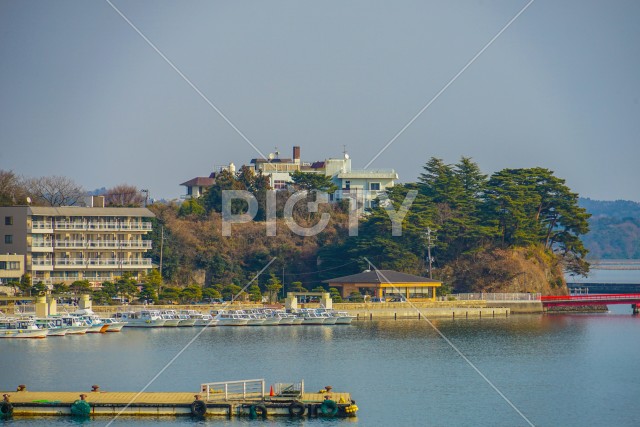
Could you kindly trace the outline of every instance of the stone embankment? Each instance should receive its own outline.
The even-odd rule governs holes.
[[[407,302],[385,303],[342,303],[334,304],[334,309],[348,312],[361,320],[390,319],[415,319],[424,317],[429,318],[470,318],[493,317],[505,317],[511,314],[511,310],[506,307],[488,307],[486,301],[439,301],[435,302]]]
[[[545,310],[546,313],[552,314],[557,313],[557,314],[568,313],[605,313],[609,311],[607,305],[587,305],[583,306],[557,306],[547,307]]]

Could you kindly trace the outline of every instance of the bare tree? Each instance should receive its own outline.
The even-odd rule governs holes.
[[[12,171],[0,170],[0,206],[9,206],[19,204],[26,204],[28,193],[24,181]]]
[[[145,197],[143,196],[141,191],[134,186],[126,184],[121,184],[109,189],[108,189],[104,195],[105,199],[105,205],[115,207],[141,207],[145,201]]]
[[[33,178],[26,181],[26,185],[29,193],[33,199],[34,204],[57,207],[58,206],[72,206],[81,204],[86,193],[83,188],[68,177],[56,176]]]

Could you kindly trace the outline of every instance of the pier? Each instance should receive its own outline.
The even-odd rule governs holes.
[[[297,383],[279,383],[272,385],[266,391],[264,379],[233,381],[202,384],[199,392],[143,392],[103,391],[95,384],[90,392],[28,391],[24,385],[19,385],[17,391],[0,392],[5,397],[0,403],[0,418],[31,416],[144,416],[166,416],[170,415],[203,417],[208,416],[266,418],[270,416],[311,417],[354,417],[358,409],[350,394],[345,392],[334,392],[328,387],[317,392],[308,392],[304,390],[304,380]]]

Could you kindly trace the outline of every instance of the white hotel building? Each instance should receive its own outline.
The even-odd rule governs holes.
[[[104,207],[104,198],[94,197],[97,207],[46,207],[22,206],[0,207],[0,253],[25,255],[25,272],[31,275],[33,284],[41,281],[48,285],[62,282],[69,284],[77,280],[87,280],[95,285],[108,280],[114,281],[125,272],[130,272],[136,279],[141,272],[146,272],[152,268],[151,258],[145,255],[151,248],[151,241],[144,238],[152,229],[151,219],[155,215],[146,208],[126,208]]]

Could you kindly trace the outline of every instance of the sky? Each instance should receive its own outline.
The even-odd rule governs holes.
[[[370,169],[395,168],[402,182],[414,182],[428,159],[434,156],[454,164],[463,156],[472,157],[487,175],[504,168],[544,167],[552,170],[581,196],[604,200],[625,199],[639,201],[640,109],[640,1],[536,0],[456,78],[452,79],[527,5],[527,1],[501,0],[455,1],[408,0],[248,1],[111,0],[114,6],[191,82],[192,86],[124,20],[106,0],[0,0],[0,168],[28,177],[63,175],[90,190],[124,183],[147,189],[151,198],[177,199],[186,189],[179,184],[233,161],[238,167],[261,155],[276,151],[289,158],[293,145],[300,145],[303,162],[342,156],[345,145],[355,168],[365,167],[426,105],[430,105],[370,164]]]

